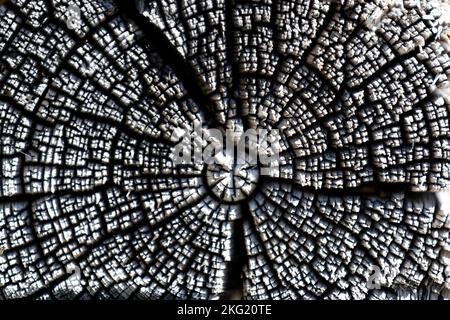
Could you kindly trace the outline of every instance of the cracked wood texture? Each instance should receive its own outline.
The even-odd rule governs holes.
[[[284,0],[195,0],[111,1],[9,0],[0,3],[0,299],[31,297],[37,299],[198,299],[221,298],[277,299],[396,299],[400,291],[412,298],[436,298],[450,291],[450,220],[448,212],[442,211],[434,193],[450,186],[449,101],[441,92],[449,86],[450,60],[445,41],[449,39],[438,1]],[[278,129],[280,133],[279,170],[257,177],[252,194],[221,198],[221,192],[210,189],[204,163],[177,165],[170,156],[176,141],[170,138],[176,128],[201,121],[208,128]],[[369,286],[375,265],[383,271],[375,288]],[[70,24],[73,6],[80,8],[78,24]]]

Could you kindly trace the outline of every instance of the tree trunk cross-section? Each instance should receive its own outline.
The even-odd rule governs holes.
[[[380,299],[449,297],[450,288],[450,217],[435,194],[450,188],[450,105],[448,97],[450,68],[448,16],[441,1],[285,0],[83,0],[1,0],[0,13],[0,299],[31,297],[37,299],[199,299],[222,298],[269,299]],[[223,150],[224,166],[203,162],[177,163],[172,152],[181,138],[175,139],[177,129],[191,127],[198,122],[206,129],[242,131],[261,129],[278,132],[279,156],[274,166],[239,164]]]

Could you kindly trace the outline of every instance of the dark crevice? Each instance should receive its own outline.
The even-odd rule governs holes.
[[[203,112],[209,128],[221,128],[221,124],[217,121],[215,106],[213,102],[207,94],[201,89],[207,86],[201,85],[202,81],[196,71],[190,66],[188,61],[182,56],[160,29],[139,13],[134,4],[130,5],[129,1],[123,0],[114,0],[121,13],[129,18],[143,31],[144,35],[152,49],[156,50],[164,63],[171,67],[182,82],[192,99],[196,102],[199,109]]]

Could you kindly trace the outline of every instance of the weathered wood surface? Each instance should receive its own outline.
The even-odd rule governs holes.
[[[449,101],[444,95],[449,85],[448,31],[436,1],[347,1],[266,0],[262,1],[163,0],[130,2],[126,1],[2,1],[0,8],[0,298],[184,298],[243,297],[251,299],[327,299],[432,298],[448,294],[450,286],[450,212],[441,209],[434,192],[447,190],[450,184]],[[210,128],[256,129],[279,130],[279,161],[270,174],[260,174],[261,168],[221,169],[201,163],[180,165],[173,162],[173,132],[196,122]]]

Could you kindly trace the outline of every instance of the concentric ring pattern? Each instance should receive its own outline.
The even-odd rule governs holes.
[[[448,38],[437,1],[404,1],[320,0],[203,0],[105,1],[9,0],[0,7],[0,247],[0,298],[74,299],[129,298],[198,299],[244,297],[250,299],[355,299],[396,297],[400,288],[418,296],[426,289],[438,294],[450,289],[450,218],[440,207],[433,193],[450,187],[450,151],[449,100],[440,93],[449,85],[450,57],[443,42]],[[226,171],[227,178],[215,177],[214,184],[208,183],[208,166],[203,162],[177,164],[173,156],[175,130],[195,124],[218,130],[261,129],[279,132],[279,158],[276,169],[261,175],[257,169]],[[375,266],[383,271],[377,288],[370,286]],[[234,178],[242,184],[234,194]],[[76,18],[70,5],[81,9]],[[69,21],[79,17],[78,24]]]

